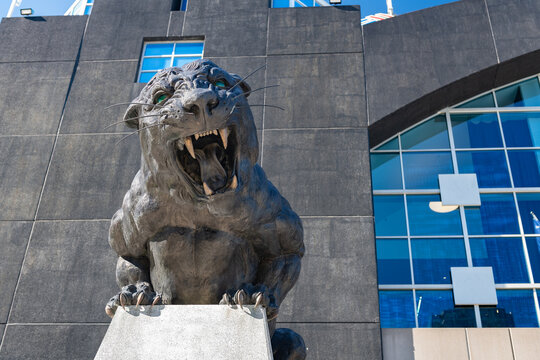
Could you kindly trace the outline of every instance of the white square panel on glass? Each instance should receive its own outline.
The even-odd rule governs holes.
[[[478,183],[476,174],[438,174],[441,194],[442,205],[454,205],[477,206],[481,205]]]
[[[455,305],[496,305],[498,304],[493,272],[491,267],[451,267],[451,272],[453,291]]]

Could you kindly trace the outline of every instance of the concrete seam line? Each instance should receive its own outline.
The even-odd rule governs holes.
[[[491,20],[488,6],[487,1],[488,0],[484,0],[484,3],[488,20],[489,25],[494,47],[497,60],[497,63],[500,63],[500,60],[497,47],[495,38],[494,34]]]

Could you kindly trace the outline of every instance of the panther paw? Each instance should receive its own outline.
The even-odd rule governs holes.
[[[125,306],[134,305],[137,307],[140,305],[149,305],[154,306],[162,303],[162,296],[152,291],[151,285],[145,282],[140,283],[124,286],[119,293],[110,299],[105,308],[105,312],[112,318],[114,315],[118,306],[120,306],[125,309]]]
[[[266,309],[268,321],[270,321],[276,318],[278,313],[278,307],[276,306],[274,297],[267,287],[263,285],[244,284],[238,289],[234,290],[230,290],[223,294],[222,298],[218,304],[232,306],[238,305],[241,309],[245,305],[254,305],[255,309],[261,306]]]

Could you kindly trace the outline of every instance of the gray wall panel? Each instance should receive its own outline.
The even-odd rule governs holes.
[[[5,331],[6,332],[3,345],[0,351],[0,359],[5,360],[25,360],[29,359],[52,360],[89,360],[93,359],[105,334],[107,328],[107,324],[51,325],[8,325]]]
[[[362,52],[362,34],[360,10],[359,6],[339,6],[337,7],[284,8],[271,9],[269,13],[268,48],[268,55],[285,54],[325,53],[348,52]]]
[[[22,270],[21,279],[14,300],[14,304],[10,319],[11,322],[20,323],[78,322],[107,322],[111,319],[104,312],[105,303],[119,291],[115,281],[116,255],[109,246],[107,237],[110,221],[55,221],[36,223]]]
[[[302,261],[302,268],[299,280],[287,297],[280,310],[279,321],[286,322],[378,322],[377,284],[373,225],[371,217],[351,218],[333,217],[302,218],[304,228],[306,253]]]
[[[0,251],[0,284],[2,284],[2,290],[0,293],[0,323],[6,323],[7,321],[18,277],[21,267],[32,226],[32,222],[0,222],[0,247],[3,251]]]
[[[170,20],[168,26],[168,36],[181,36],[182,34],[183,24],[185,13],[186,12],[180,11],[173,11],[171,12],[170,13]]]
[[[39,219],[109,219],[121,205],[124,194],[128,189],[135,174],[139,167],[140,159],[139,141],[136,135],[130,137],[120,143],[116,144],[125,135],[64,135],[59,137],[51,165],[38,215]]]
[[[43,134],[56,134],[72,73],[74,62],[49,62],[45,63],[34,62],[30,63],[0,63],[0,88],[5,89],[5,94],[0,102],[0,127],[2,135]]]
[[[0,137],[0,176],[1,180],[0,185],[0,220],[32,220],[34,217],[54,140],[54,136],[34,136],[30,137]]]
[[[76,59],[80,46],[81,39],[86,24],[87,16],[53,16],[49,17],[32,17],[4,18],[0,24],[0,44],[2,44],[2,50],[0,53],[0,62],[45,61],[71,61]]]

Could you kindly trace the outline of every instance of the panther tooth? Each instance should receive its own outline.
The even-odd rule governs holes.
[[[227,143],[229,132],[228,128],[222,128],[218,130],[223,143],[224,148],[227,149]]]
[[[196,141],[199,137],[199,134],[194,134],[195,138]]]
[[[208,186],[205,182],[203,182],[203,186],[205,194],[208,195],[208,196],[213,194],[213,192]]]
[[[238,183],[236,175],[235,174],[231,183],[230,188],[234,190],[235,189],[237,188]]]
[[[192,141],[190,137],[187,137],[185,140],[185,145],[189,153],[192,157],[194,159],[196,158],[195,155]],[[195,136],[197,136],[196,134]]]
[[[217,136],[218,135],[218,131],[217,130],[213,130],[212,133]]]

